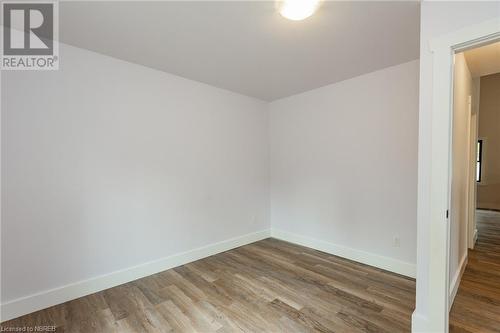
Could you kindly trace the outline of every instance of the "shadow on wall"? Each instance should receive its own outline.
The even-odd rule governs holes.
[[[483,140],[481,175],[481,180],[477,187],[477,207],[481,209],[491,209],[500,210],[500,111],[500,73],[493,74],[481,77],[480,86],[480,101],[479,124],[479,139]]]

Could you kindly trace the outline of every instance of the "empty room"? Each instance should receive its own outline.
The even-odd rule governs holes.
[[[339,1],[317,0],[241,1],[6,1],[0,1],[1,151],[1,199],[0,332],[388,332],[499,332],[500,323],[500,231],[498,178],[499,82],[493,63],[500,58],[500,1]]]

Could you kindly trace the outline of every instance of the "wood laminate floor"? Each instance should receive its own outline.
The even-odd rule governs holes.
[[[46,325],[55,325],[58,332],[292,332],[410,332],[410,316],[414,308],[415,288],[414,280],[307,248],[273,239],[267,239],[144,278],[3,323],[3,327]],[[462,292],[459,297],[466,297]]]
[[[462,278],[459,288],[450,316],[450,332],[457,333],[461,332],[465,333],[476,332],[486,333],[491,332],[500,332],[500,212],[478,210],[476,214],[478,234],[478,239],[474,250],[469,250],[467,266]]]

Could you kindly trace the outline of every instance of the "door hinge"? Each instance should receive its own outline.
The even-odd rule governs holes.
[[[446,210],[446,218],[449,218],[449,210]]]

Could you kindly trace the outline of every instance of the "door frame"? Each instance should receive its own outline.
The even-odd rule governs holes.
[[[469,167],[468,180],[468,204],[467,227],[467,249],[474,249],[477,238],[476,216],[477,186],[477,147],[479,132],[478,134],[479,126],[479,112],[480,82],[480,78],[473,78],[472,96],[473,96],[472,100],[471,111],[469,115],[469,134],[470,138],[469,145],[469,162],[468,169]]]
[[[449,328],[450,274],[449,266],[450,248],[450,227],[449,218],[451,183],[451,147],[453,104],[453,62],[455,53],[494,42],[500,40],[500,17],[461,29],[432,40],[430,47],[433,54],[433,69],[431,147],[430,202],[430,233],[429,238],[430,254],[428,259],[429,267],[429,303],[427,323],[431,330],[441,332],[448,332]],[[422,178],[419,182],[425,182]]]
[[[465,253],[467,254],[470,245],[471,233],[471,226],[473,222],[471,220],[472,217],[471,212],[471,202],[473,199],[471,193],[471,188],[473,185],[472,181],[474,180],[472,177],[471,171],[473,167],[472,164],[472,158],[476,156],[472,156],[472,129],[473,107],[473,103],[472,99],[474,92],[474,83],[472,82],[472,94],[468,95],[467,118],[467,126],[466,137],[467,141],[466,149],[467,147],[466,158],[466,174],[465,172],[466,186],[465,188],[466,192],[466,205],[465,209],[466,225],[466,238]]]

